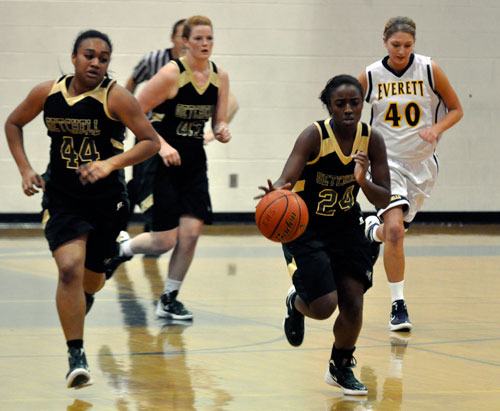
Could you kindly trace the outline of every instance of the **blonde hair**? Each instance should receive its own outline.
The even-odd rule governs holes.
[[[386,41],[394,34],[398,32],[404,32],[412,35],[415,40],[416,36],[416,24],[411,18],[402,16],[398,16],[389,19],[386,23],[384,29],[383,36],[383,40]]]
[[[210,19],[208,17],[199,15],[189,17],[184,23],[184,26],[182,36],[187,39],[188,39],[194,26],[203,25],[209,26],[213,29],[212,23]]]

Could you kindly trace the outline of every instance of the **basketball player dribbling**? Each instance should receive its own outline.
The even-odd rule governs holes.
[[[314,123],[308,127],[300,134],[277,182],[260,187],[266,193],[276,189],[291,188],[301,196],[307,204],[309,213],[309,223],[305,232],[295,240],[282,246],[293,283],[286,299],[287,313],[284,324],[285,335],[292,346],[302,345],[304,334],[304,316],[319,320],[328,319],[338,306],[339,312],[333,327],[334,339],[325,379],[328,384],[338,386],[348,395],[367,395],[367,389],[354,375],[351,368],[356,364],[353,353],[361,329],[364,293],[371,287],[373,265],[379,250],[373,250],[364,234],[364,221],[356,198],[360,187],[369,201],[377,207],[386,207],[390,197],[390,182],[384,142],[379,134],[360,121],[363,104],[363,90],[358,80],[349,75],[339,75],[329,80],[320,96],[331,117]],[[369,166],[372,174],[371,180],[366,177]]]

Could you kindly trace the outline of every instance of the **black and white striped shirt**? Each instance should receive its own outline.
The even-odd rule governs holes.
[[[146,54],[139,62],[134,68],[132,76],[133,80],[136,85],[153,77],[166,63],[172,59],[171,48],[167,48],[167,49],[152,51]]]

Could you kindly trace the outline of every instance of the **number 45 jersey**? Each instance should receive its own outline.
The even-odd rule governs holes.
[[[46,181],[48,190],[53,190],[77,200],[115,198],[123,194],[125,190],[124,174],[122,170],[112,172],[109,176],[92,184],[82,185],[76,171],[83,164],[94,161],[103,160],[123,152],[124,126],[118,119],[113,119],[107,108],[108,92],[116,81],[106,78],[94,89],[77,96],[69,96],[68,89],[72,76],[64,76],[55,82],[44,104],[44,121],[51,139],[50,154],[50,162],[44,177]]]
[[[370,124],[373,128],[381,133],[386,145],[388,158],[420,160],[431,157],[435,149],[435,144],[430,144],[421,139],[418,134],[422,129],[430,127],[440,119],[446,112],[446,107],[436,91],[431,64],[431,58],[417,54],[411,54],[408,66],[401,72],[395,72],[388,64],[388,56],[372,64],[366,68],[367,84],[366,102],[371,103],[372,109]]]

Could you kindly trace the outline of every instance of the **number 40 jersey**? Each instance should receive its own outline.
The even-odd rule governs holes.
[[[376,130],[380,132],[385,142],[389,159],[393,158],[420,160],[431,157],[436,145],[430,144],[421,139],[418,134],[421,130],[430,127],[440,119],[446,112],[446,107],[436,91],[430,57],[412,53],[408,66],[401,72],[394,71],[388,64],[388,56],[372,64],[366,68],[367,83],[366,102],[371,103],[372,109],[370,124]]]

